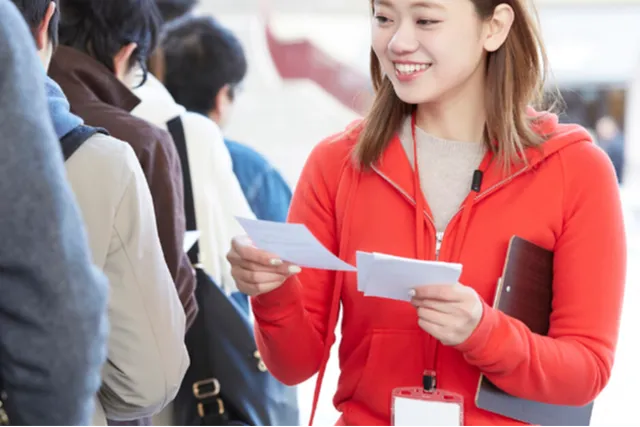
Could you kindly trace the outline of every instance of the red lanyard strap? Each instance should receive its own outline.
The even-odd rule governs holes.
[[[423,214],[425,206],[424,196],[422,194],[418,161],[418,156],[416,132],[416,113],[412,113],[411,125],[413,145],[414,167],[414,195],[416,202],[416,255],[418,259],[426,259],[425,253],[424,220],[424,214]]]

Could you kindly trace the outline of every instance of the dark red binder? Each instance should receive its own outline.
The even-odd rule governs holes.
[[[521,321],[533,332],[542,335],[548,335],[551,312],[553,272],[553,252],[532,243],[515,235],[510,241],[502,277],[499,281],[494,303],[494,307],[508,315]],[[485,377],[481,376],[476,398],[476,404],[479,408],[527,423],[537,425],[569,426],[589,425],[594,403],[581,407],[549,404],[518,398],[502,391],[495,386]]]

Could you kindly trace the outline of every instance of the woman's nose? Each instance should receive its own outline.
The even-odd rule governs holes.
[[[400,55],[413,52],[417,49],[419,44],[415,32],[415,28],[409,24],[402,24],[397,29],[389,43],[388,47],[391,52],[396,55]]]

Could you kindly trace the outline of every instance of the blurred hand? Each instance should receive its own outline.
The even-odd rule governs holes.
[[[276,256],[256,248],[246,236],[239,236],[232,239],[232,247],[227,257],[232,267],[231,273],[236,283],[237,288],[243,293],[250,296],[255,296],[267,293],[281,286],[286,279],[293,275],[300,273],[300,267],[284,262]]]
[[[425,331],[437,339],[445,345],[453,346],[461,344],[469,338],[480,322],[483,312],[483,304],[476,291],[472,288],[458,283],[451,285],[433,285],[416,288],[412,293],[412,304],[416,307],[419,320],[419,326]]]

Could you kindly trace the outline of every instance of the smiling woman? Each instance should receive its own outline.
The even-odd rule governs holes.
[[[497,152],[506,165],[527,147],[538,145],[542,140],[531,128],[532,117],[527,114],[527,107],[533,104],[540,106],[548,65],[545,50],[536,26],[523,1],[478,0],[428,1],[396,0],[372,0],[371,5],[374,18],[372,31],[371,72],[377,97],[361,135],[357,153],[361,165],[366,167],[378,159],[403,119],[415,104],[424,104],[417,118],[418,125],[440,137],[464,141],[484,141],[488,148]],[[453,133],[432,114],[444,103],[455,103],[461,100],[473,106],[468,109],[470,128]],[[458,129],[460,117],[455,117],[455,127]],[[490,142],[497,141],[498,147]]]
[[[299,384],[318,372],[321,380],[335,335],[339,309],[342,304],[341,374],[334,400],[344,425],[389,425],[392,421],[392,397],[398,388],[431,385],[436,374],[438,388],[462,396],[465,425],[515,425],[521,422],[479,409],[473,402],[481,374],[502,390],[519,398],[560,405],[582,406],[594,400],[608,382],[615,353],[625,276],[626,248],[619,192],[613,167],[605,154],[592,143],[589,133],[579,126],[559,124],[556,115],[533,110],[541,95],[547,67],[544,51],[528,0],[372,0],[371,74],[376,95],[368,116],[318,144],[307,161],[292,200],[288,222],[305,224],[324,246],[349,264],[356,265],[356,251],[383,253],[403,257],[463,264],[460,282],[416,287],[410,302],[364,296],[356,274],[312,269],[292,270],[286,261],[235,238],[229,257],[238,289],[252,296],[258,346],[270,371],[285,384]],[[553,305],[548,336],[537,335],[519,321],[491,307],[509,243],[514,235],[554,252]],[[422,426],[439,420],[432,408],[416,414]]]

